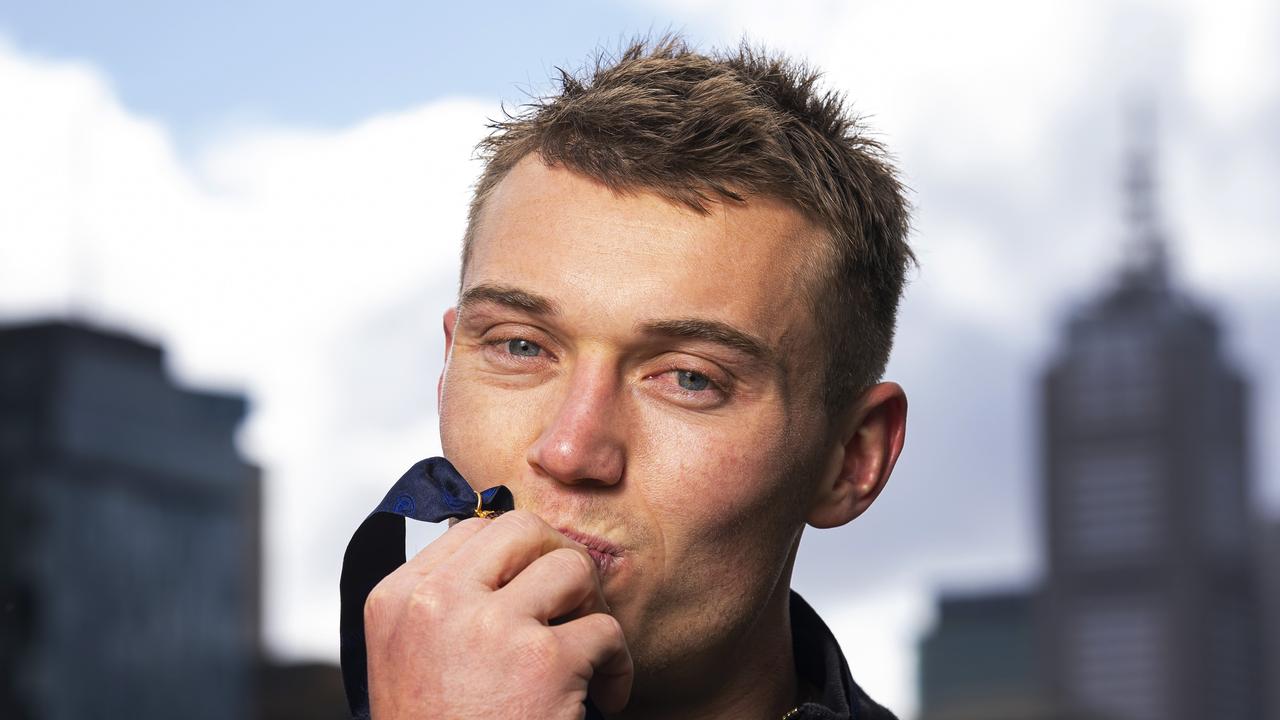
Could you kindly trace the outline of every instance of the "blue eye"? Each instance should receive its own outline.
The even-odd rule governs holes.
[[[541,354],[542,349],[539,345],[523,339],[510,339],[506,344],[509,353],[516,356],[527,357],[535,357]]]
[[[688,370],[679,370],[677,373],[677,382],[681,388],[695,392],[705,390],[710,386],[710,379],[706,376],[696,372]]]

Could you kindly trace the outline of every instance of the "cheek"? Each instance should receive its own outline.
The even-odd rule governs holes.
[[[444,454],[474,487],[488,487],[498,484],[510,484],[518,474],[527,449],[532,442],[530,434],[536,426],[535,419],[536,405],[518,394],[504,393],[465,379],[446,376],[441,398],[440,423],[441,446]]]
[[[660,474],[645,479],[647,483],[661,490],[654,499],[665,511],[695,518],[721,512],[726,504],[751,504],[753,498],[771,492],[778,469],[790,464],[794,449],[777,430],[784,425],[773,409],[722,416],[700,417],[651,407],[639,413],[633,447],[637,460],[650,467],[662,467]]]
[[[651,576],[652,588],[632,625],[644,629],[645,643],[632,651],[649,659],[691,651],[690,638],[723,638],[741,630],[741,623],[755,616],[778,586],[802,523],[800,465],[795,445],[783,436],[778,420],[762,413],[720,426],[675,427],[652,421],[648,436],[651,467],[662,469],[647,477],[642,491],[663,540],[660,571]]]
[[[767,411],[749,417],[715,418],[713,422],[692,423],[669,417],[647,417],[644,441],[638,449],[638,459],[646,466],[643,487],[639,489],[664,529],[669,552],[682,555],[667,559],[674,567],[721,558],[767,566],[786,556],[785,537],[803,522],[800,449],[778,429],[786,424]]]

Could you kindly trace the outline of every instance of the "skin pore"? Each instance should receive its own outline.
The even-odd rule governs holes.
[[[790,205],[767,198],[713,204],[705,215],[643,191],[620,195],[591,179],[528,156],[496,186],[479,219],[458,305],[443,318],[448,357],[439,390],[443,451],[477,489],[505,483],[523,508],[593,550],[605,599],[622,628],[636,669],[630,704],[620,717],[780,717],[798,698],[788,621],[788,587],[802,527],[842,525],[864,510],[879,492],[901,447],[906,403],[896,384],[875,385],[840,418],[827,418],[820,398],[826,348],[816,331],[803,287],[824,233]]]

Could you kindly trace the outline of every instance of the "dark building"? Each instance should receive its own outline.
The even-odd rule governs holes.
[[[1263,585],[1264,611],[1264,635],[1267,645],[1267,656],[1264,663],[1264,677],[1274,679],[1267,684],[1269,720],[1280,720],[1280,682],[1275,682],[1274,678],[1280,677],[1280,519],[1262,522],[1261,539],[1257,556],[1259,567],[1259,578]]]
[[[1056,699],[1074,715],[1092,714],[1116,720],[1250,720],[1263,717],[1261,607],[1252,561],[1253,545],[1246,440],[1246,384],[1223,351],[1220,327],[1213,314],[1171,284],[1154,206],[1150,152],[1133,155],[1128,178],[1130,257],[1114,284],[1074,313],[1044,381],[1043,469],[1047,540],[1046,667]]]
[[[244,718],[254,713],[252,681],[259,644],[259,472],[238,455],[232,438],[247,409],[242,397],[177,388],[167,376],[160,348],[136,339],[67,322],[0,328],[0,718],[65,720],[95,718]]]
[[[1040,671],[1036,596],[1027,590],[944,596],[939,602],[937,622],[920,644],[921,720],[1058,720],[1050,707]]]

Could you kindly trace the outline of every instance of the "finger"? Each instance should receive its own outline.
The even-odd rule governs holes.
[[[493,589],[502,587],[539,557],[556,549],[579,546],[549,526],[535,515],[527,511],[516,510],[503,514],[465,542],[447,562],[449,571],[459,577],[484,584]]]
[[[614,616],[597,612],[557,626],[551,629],[568,648],[576,650],[592,670],[588,686],[588,694],[597,707],[606,714],[620,712],[628,702],[634,676],[634,666],[620,625]]]
[[[405,573],[419,575],[444,562],[454,555],[467,541],[492,521],[474,516],[457,523],[447,529],[445,533],[419,551],[414,557],[407,561],[403,569]]]
[[[501,601],[546,623],[557,618],[571,619],[607,610],[595,565],[586,551],[579,548],[558,548],[536,559],[497,593]]]
[[[449,558],[471,537],[491,521],[480,518],[469,518],[448,529],[445,533],[420,551],[413,557],[390,573],[377,583],[366,600],[366,612],[368,612],[371,599],[384,604],[392,598],[400,598],[407,597],[410,589],[414,587],[435,567]]]

